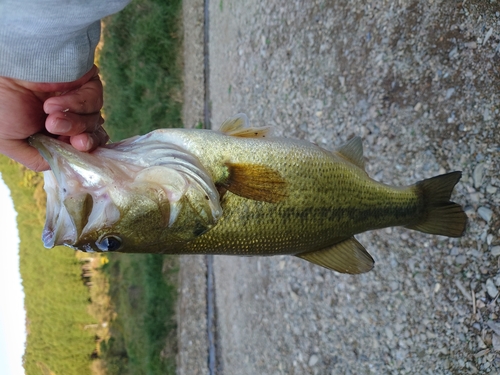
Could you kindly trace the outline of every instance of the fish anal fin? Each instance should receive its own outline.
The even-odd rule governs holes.
[[[460,205],[450,201],[450,198],[454,187],[461,178],[461,172],[457,171],[421,181],[414,185],[417,192],[422,198],[425,206],[423,214],[418,221],[405,226],[406,228],[416,230],[427,233],[447,236],[452,237],[459,237],[465,232],[467,221],[467,216]]]
[[[374,260],[362,245],[353,237],[348,239],[327,248],[316,251],[309,252],[298,254],[296,256],[315,264],[341,273],[356,274],[364,273],[370,271],[374,265]]]
[[[353,164],[364,170],[365,168],[365,162],[364,158],[363,153],[362,141],[360,137],[356,136],[343,145],[338,148],[339,149],[334,150],[344,158]]]
[[[280,202],[288,196],[286,182],[278,172],[268,167],[261,165],[238,163],[227,163],[228,173],[228,180],[221,185],[232,193],[242,197],[258,201],[262,201],[272,203]]]
[[[223,122],[220,127],[219,131],[227,135],[236,137],[249,138],[262,138],[270,135],[270,127],[261,127],[263,128],[250,127],[248,118],[244,113],[239,113],[233,117]]]

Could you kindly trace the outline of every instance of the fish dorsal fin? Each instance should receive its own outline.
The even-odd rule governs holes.
[[[339,147],[336,151],[338,153],[343,157],[352,163],[364,170],[365,168],[365,164],[364,160],[362,142],[360,137],[356,136],[343,145]]]
[[[374,260],[362,245],[353,237],[324,249],[316,251],[298,254],[296,256],[318,265],[341,273],[356,274],[364,273],[370,271],[374,265]]]
[[[258,201],[262,201],[272,203],[280,202],[288,196],[286,182],[278,172],[268,167],[262,165],[239,163],[227,163],[226,166],[228,169],[228,180],[221,184],[224,188],[233,193],[242,197]]]
[[[219,130],[223,133],[230,136],[246,138],[262,138],[270,135],[270,127],[264,127],[260,128],[250,127],[248,118],[244,113],[239,113],[233,117],[223,122]]]

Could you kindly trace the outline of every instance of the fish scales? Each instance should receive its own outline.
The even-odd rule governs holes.
[[[89,154],[79,152],[63,142],[41,135],[32,136],[29,141],[49,161],[52,171],[46,172],[45,179],[48,198],[47,220],[43,236],[45,246],[65,245],[83,251],[114,251],[148,253],[193,254],[260,255],[290,254],[338,272],[357,273],[369,271],[373,266],[373,259],[353,236],[364,231],[393,226],[402,226],[428,233],[458,237],[464,232],[467,219],[461,207],[449,199],[462,172],[454,172],[424,180],[408,187],[394,187],[371,179],[364,170],[364,160],[360,138],[355,138],[332,153],[310,142],[267,136],[268,128],[249,128],[246,116],[240,114],[224,123],[219,131],[179,129],[160,129],[140,137],[135,137],[100,148]]]
[[[214,228],[199,238],[186,244],[174,252],[195,254],[204,253],[249,255],[290,254],[320,249],[332,243],[339,242],[365,230],[408,224],[418,212],[419,198],[411,188],[396,188],[371,180],[362,169],[334,153],[326,151],[308,142],[279,139],[251,139],[234,137],[214,132],[205,134],[195,131],[177,130],[156,133],[159,142],[164,134],[170,143],[174,138],[176,143],[190,150],[208,170],[216,182],[222,178],[226,163],[237,163],[269,165],[285,179],[288,197],[277,203],[260,202],[243,198],[229,192],[222,198],[221,205],[225,214]]]

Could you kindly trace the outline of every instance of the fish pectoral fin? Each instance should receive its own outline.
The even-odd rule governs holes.
[[[361,138],[357,136],[350,140],[345,144],[339,147],[336,151],[339,154],[344,158],[355,165],[364,170],[365,168],[365,163],[364,158]]]
[[[362,245],[353,237],[327,248],[321,250],[298,254],[296,256],[315,264],[341,273],[356,274],[364,273],[370,271],[374,265],[374,260]]]
[[[228,169],[228,180],[221,184],[227,190],[236,195],[249,199],[273,203],[279,202],[286,198],[288,195],[286,182],[278,172],[268,167],[262,165],[239,163],[227,163],[226,166]]]
[[[239,113],[233,117],[223,122],[219,129],[223,133],[230,136],[246,138],[262,138],[270,135],[270,127],[264,127],[260,128],[250,127],[248,118],[244,113]]]

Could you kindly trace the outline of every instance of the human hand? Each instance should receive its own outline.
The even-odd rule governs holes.
[[[95,65],[91,70],[78,80],[66,83],[38,83],[22,81],[0,76],[0,152],[36,171],[41,171],[49,169],[48,165],[38,152],[28,144],[27,138],[31,135],[45,130],[66,141],[80,151],[90,151],[107,142],[109,138],[102,127],[104,121],[100,114],[103,101],[103,88],[98,74],[98,70]]]

